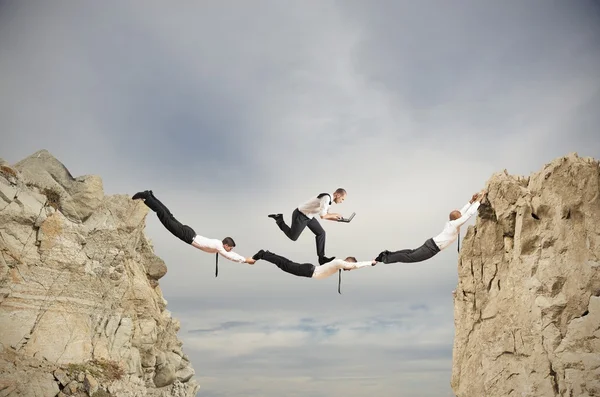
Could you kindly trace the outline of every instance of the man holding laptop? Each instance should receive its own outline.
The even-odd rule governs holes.
[[[341,222],[350,222],[355,214],[348,218],[344,218],[340,214],[327,212],[332,203],[340,204],[345,200],[347,194],[344,188],[339,188],[332,195],[328,193],[322,193],[301,204],[293,211],[292,216],[291,227],[286,224],[281,213],[268,215],[268,217],[273,218],[278,226],[290,240],[296,241],[302,232],[307,226],[315,235],[317,254],[320,265],[331,261],[336,257],[325,257],[325,246],[326,234],[316,217],[317,215],[322,219]]]

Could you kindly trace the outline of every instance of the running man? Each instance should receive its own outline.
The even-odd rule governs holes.
[[[316,246],[318,260],[320,265],[332,261],[335,257],[329,258],[325,256],[325,248],[326,234],[324,230],[316,217],[318,215],[321,219],[337,221],[343,217],[339,214],[327,212],[332,203],[340,204],[345,200],[347,194],[344,188],[338,188],[332,195],[328,193],[322,193],[301,204],[293,211],[291,219],[291,227],[286,224],[283,218],[283,214],[271,214],[267,216],[273,218],[278,226],[290,240],[296,241],[307,226],[315,234]]]

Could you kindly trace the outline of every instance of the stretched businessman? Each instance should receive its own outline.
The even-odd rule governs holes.
[[[416,249],[405,249],[393,252],[386,250],[381,252],[375,259],[377,262],[390,263],[394,263],[398,262],[409,263],[424,261],[431,258],[454,242],[458,237],[461,226],[477,212],[481,202],[488,192],[483,191],[474,194],[467,204],[460,210],[454,210],[450,212],[449,219],[446,223],[441,233],[436,236],[425,241],[425,243]]]
[[[316,266],[310,263],[297,263],[269,251],[261,250],[252,257],[256,260],[264,260],[272,263],[285,272],[301,277],[305,277],[317,279],[324,279],[334,274],[340,270],[348,271],[370,266],[375,266],[377,262],[373,260],[372,261],[358,262],[355,257],[348,257],[344,260],[340,259],[335,259],[321,266]]]
[[[168,230],[176,237],[188,244],[207,253],[214,253],[218,263],[218,254],[229,260],[240,263],[254,264],[255,260],[250,257],[246,258],[234,252],[233,249],[236,245],[234,241],[231,237],[227,237],[220,241],[217,239],[211,239],[197,234],[190,226],[181,224],[163,203],[156,198],[151,190],[136,193],[132,197],[133,200],[142,199],[146,206],[156,213],[160,221],[164,226]]]

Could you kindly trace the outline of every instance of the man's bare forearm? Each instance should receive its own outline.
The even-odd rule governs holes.
[[[329,213],[321,217],[321,219],[330,220],[334,220],[338,221],[337,220],[343,217],[339,214],[331,213]]]

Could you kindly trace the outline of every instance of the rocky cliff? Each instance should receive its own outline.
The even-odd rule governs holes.
[[[108,396],[193,397],[199,387],[193,376],[194,372],[177,336],[179,322],[170,315],[158,283],[167,270],[164,262],[153,253],[152,245],[143,233],[147,207],[123,195],[105,196],[101,179],[96,176],[72,177],[68,170],[47,151],[40,151],[12,166],[0,158],[0,397],[16,395],[38,397],[48,397],[70,395],[104,397]]]
[[[505,172],[494,175],[488,182],[488,201],[483,203],[475,226],[469,228],[463,243],[458,266],[459,282],[455,298],[455,322],[456,330],[453,355],[452,387],[458,397],[554,396],[583,397],[600,396],[600,166],[598,161],[573,154],[554,161],[528,178],[511,176]]]

